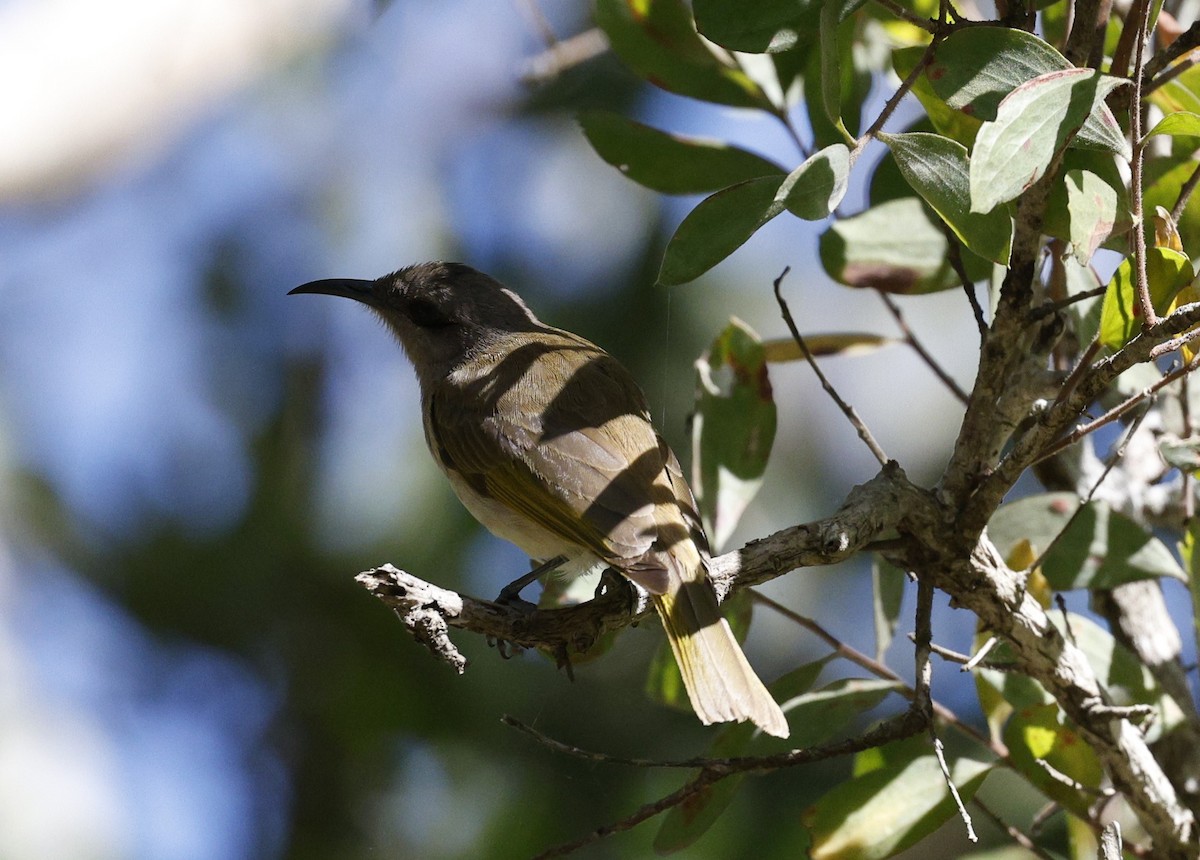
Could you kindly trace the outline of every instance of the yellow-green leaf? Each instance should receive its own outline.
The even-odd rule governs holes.
[[[697,399],[692,425],[693,449],[692,489],[696,495],[700,513],[714,550],[719,550],[728,538],[761,484],[775,435],[777,418],[764,348],[756,333],[740,320],[734,317],[713,343],[707,353],[696,362],[697,380]]]
[[[1140,329],[1142,324],[1141,308],[1136,295],[1136,281],[1133,258],[1127,258],[1117,269],[1107,287],[1101,311],[1100,338],[1102,345],[1114,350],[1122,348]],[[1152,247],[1146,249],[1146,271],[1151,303],[1158,315],[1165,313],[1177,295],[1192,279],[1191,263],[1184,254],[1164,248]]]

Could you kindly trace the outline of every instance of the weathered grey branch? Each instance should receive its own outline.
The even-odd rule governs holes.
[[[617,589],[586,603],[563,609],[537,610],[480,599],[436,586],[388,564],[359,574],[356,580],[396,612],[416,640],[461,674],[468,662],[450,639],[449,628],[465,629],[518,647],[556,650],[565,646],[584,651],[604,633],[630,625],[651,611]],[[871,481],[853,489],[843,506],[830,518],[792,527],[711,560],[710,576],[720,600],[736,589],[761,583],[800,567],[834,563],[845,559],[896,525],[903,509],[897,479],[904,475],[893,463]]]
[[[1182,306],[1153,326],[1141,332],[1115,354],[1098,360],[1083,372],[1078,383],[1045,410],[983,481],[967,502],[963,517],[973,527],[981,528],[1023,472],[1041,457],[1052,443],[1123,373],[1138,364],[1148,362],[1157,347],[1200,323],[1200,302]]]
[[[1155,857],[1172,858],[1195,857],[1195,850],[1189,846],[1195,824],[1190,811],[1182,804],[1140,731],[1127,717],[1115,717],[1108,705],[1105,689],[1095,675],[1085,655],[1058,630],[1036,599],[1026,592],[1023,575],[1009,569],[985,534],[966,562],[959,563],[950,558],[934,559],[918,572],[950,595],[954,604],[974,611],[986,628],[1005,639],[1014,650],[1022,670],[1043,684],[1087,739],[1112,778],[1154,840]],[[920,515],[905,522],[921,531],[920,543],[930,547],[945,541],[946,536],[937,523]]]

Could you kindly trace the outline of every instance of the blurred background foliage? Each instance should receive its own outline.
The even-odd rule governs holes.
[[[412,371],[374,319],[349,303],[284,299],[290,286],[325,276],[372,277],[425,258],[461,259],[517,287],[542,318],[600,342],[641,379],[667,438],[686,460],[694,361],[735,313],[766,338],[784,335],[769,286],[787,265],[801,329],[895,332],[886,309],[826,280],[815,261],[817,225],[791,220],[769,224],[744,248],[693,285],[652,287],[666,238],[698,197],[663,199],[625,180],[591,151],[574,117],[599,106],[679,130],[735,140],[767,156],[793,150],[782,127],[760,117],[647,90],[604,53],[541,82],[521,82],[549,27],[563,37],[589,28],[588,4],[481,0],[287,0],[246,4],[230,0],[6,0],[0,13],[0,295],[0,856],[6,858],[523,857],[616,819],[678,785],[678,775],[590,764],[552,754],[499,723],[506,712],[580,748],[661,757],[697,755],[712,736],[688,714],[665,711],[643,695],[644,676],[661,636],[650,624],[624,634],[607,658],[579,668],[573,684],[537,654],[504,662],[482,640],[457,638],[472,665],[462,678],[430,659],[351,577],[385,560],[454,589],[489,597],[526,565],[518,551],[485,535],[456,503],[424,451]],[[780,429],[766,483],[730,544],[827,513],[876,469],[803,366],[773,370]],[[884,359],[832,358],[826,369],[916,481],[934,478],[957,423],[954,402],[912,355],[893,347]],[[691,857],[797,856],[802,808],[848,770],[849,762],[831,762],[752,781]],[[823,619],[838,636],[871,652],[869,570],[857,565],[797,573],[764,589],[775,598]],[[913,328],[939,326],[935,352],[949,370],[969,381],[977,336],[957,294],[918,297],[904,307]],[[824,653],[812,637],[760,611],[747,646],[765,678]],[[648,853],[653,824],[584,852],[587,857]],[[972,622],[939,609],[938,635],[969,643]],[[948,857],[962,848],[956,832],[942,840]]]

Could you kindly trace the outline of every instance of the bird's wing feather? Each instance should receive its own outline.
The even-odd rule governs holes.
[[[675,491],[666,470],[670,453],[652,428],[642,395],[626,371],[612,357],[585,341],[565,338],[533,359],[506,370],[501,362],[480,386],[444,386],[435,393],[431,405],[439,419],[430,423],[440,457],[475,487],[559,537],[585,547],[641,580],[641,569],[654,591],[662,591],[666,574],[663,565],[645,557],[659,538],[654,507],[670,500]]]

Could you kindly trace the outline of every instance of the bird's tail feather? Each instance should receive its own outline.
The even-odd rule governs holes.
[[[750,720],[767,733],[780,738],[789,737],[789,727],[782,711],[749,664],[727,622],[721,614],[713,590],[706,578],[682,582],[675,576],[671,576],[672,586],[666,593],[653,596],[694,710],[704,724]]]

